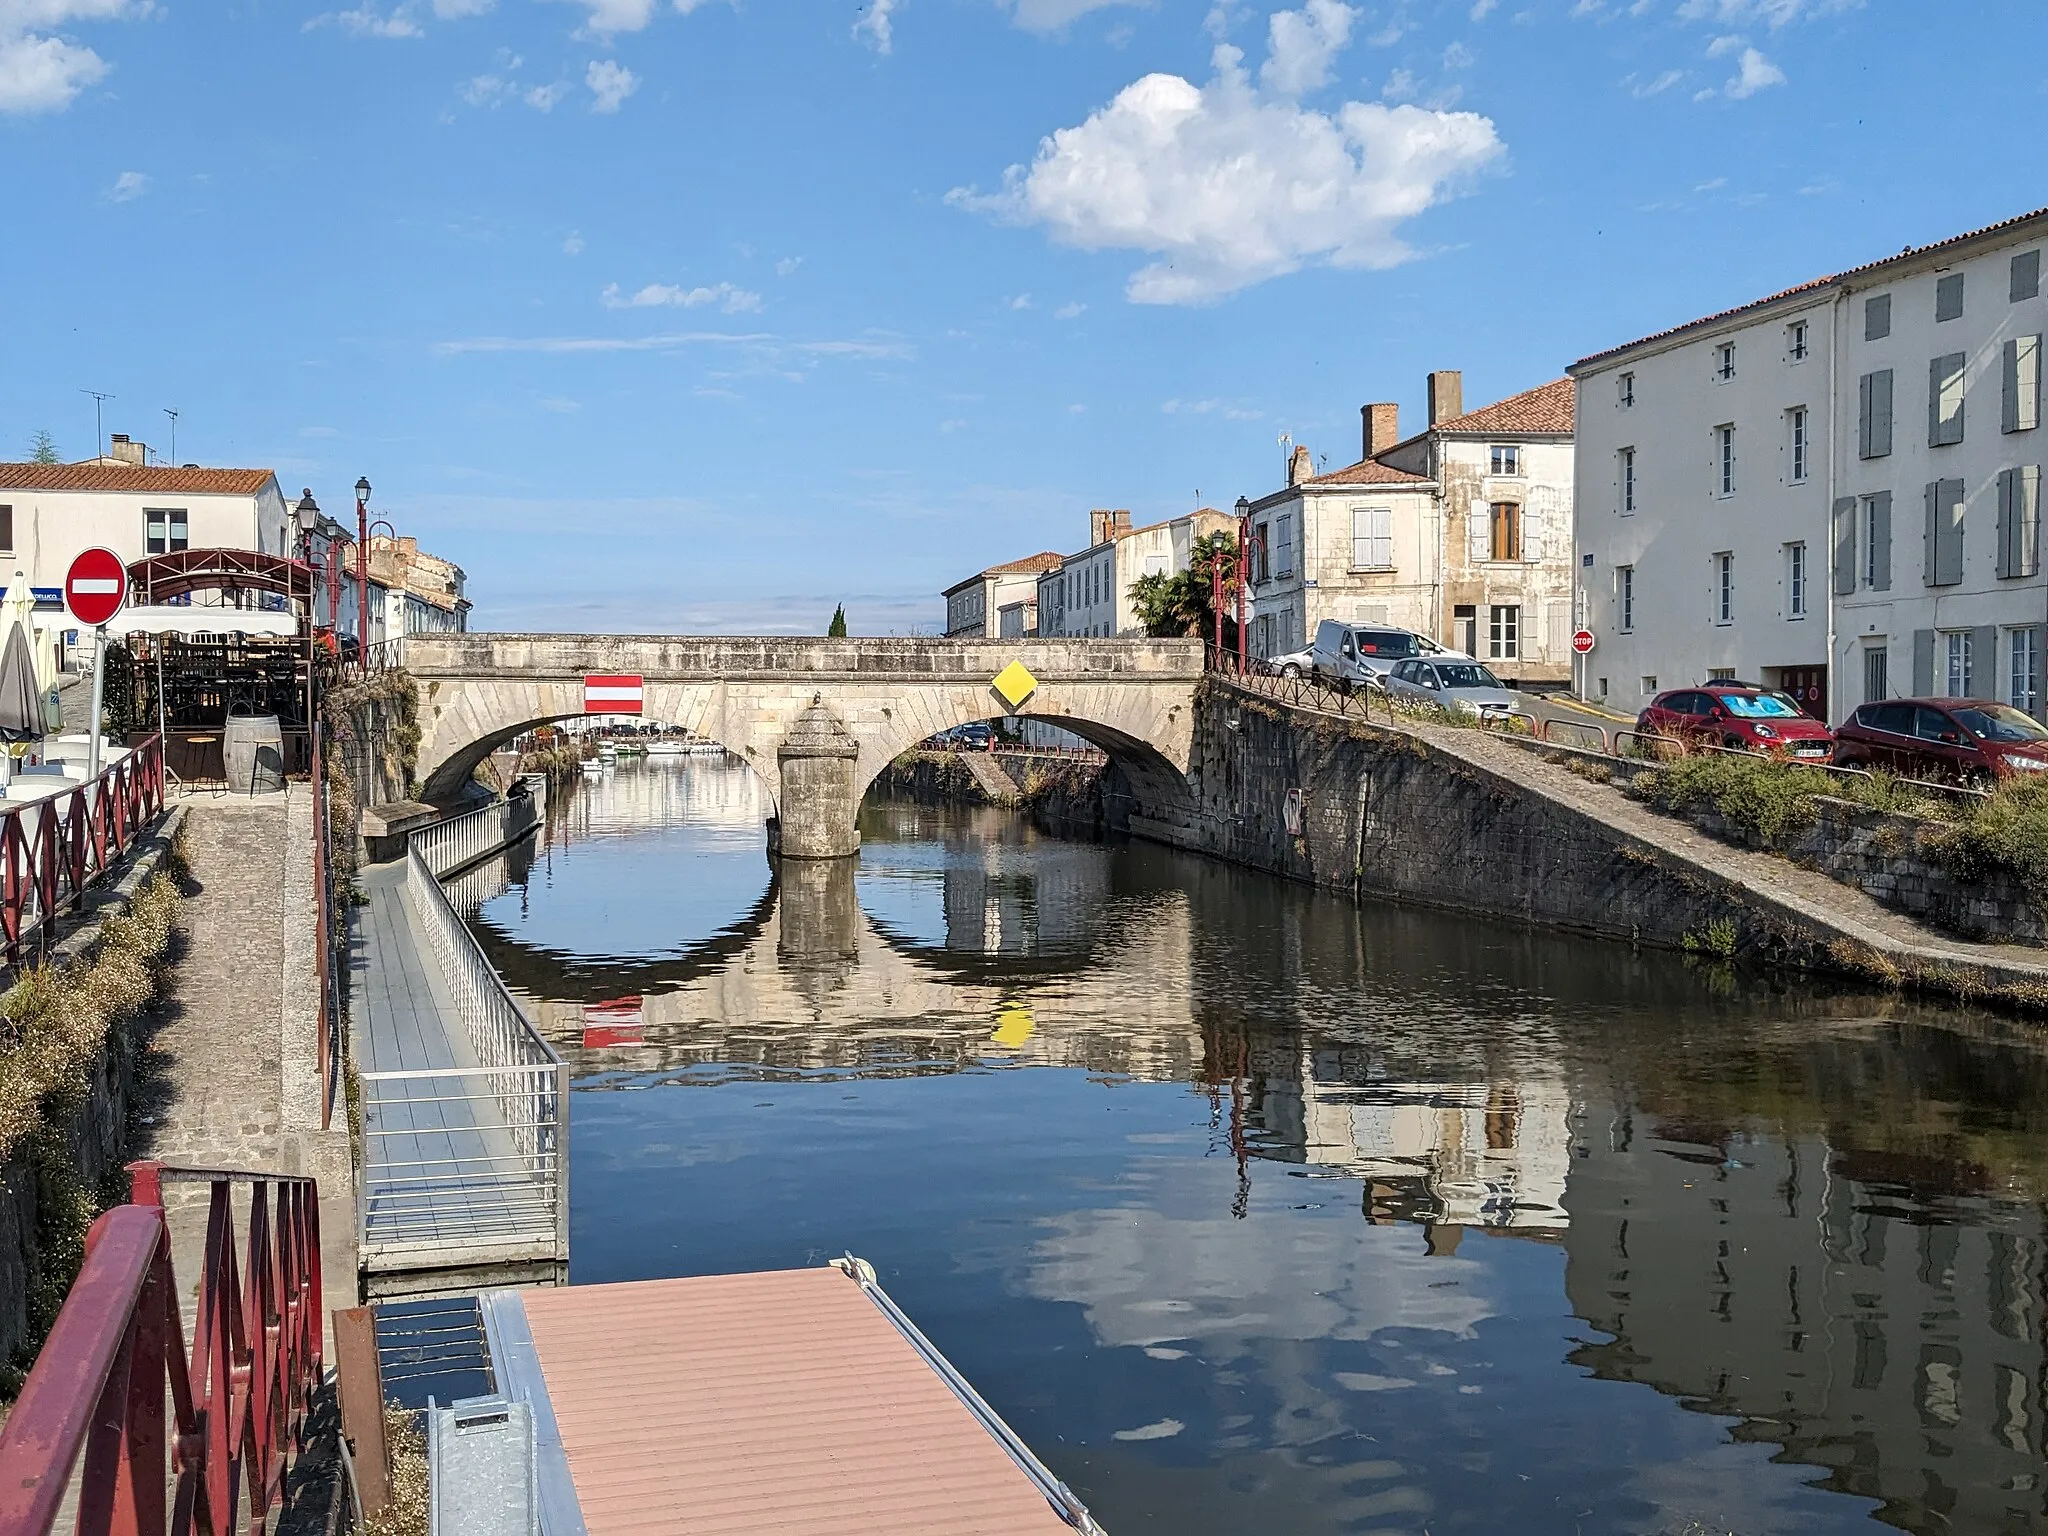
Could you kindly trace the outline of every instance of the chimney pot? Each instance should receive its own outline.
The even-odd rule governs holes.
[[[110,434],[108,456],[124,464],[138,466],[144,465],[147,461],[147,445],[132,440],[128,434]]]
[[[1449,419],[1463,414],[1462,401],[1462,373],[1456,369],[1430,372],[1427,377],[1428,417],[1429,427],[1434,428]]]
[[[1370,460],[1392,447],[1399,440],[1398,403],[1378,402],[1361,407],[1363,459]]]
[[[1289,460],[1287,484],[1291,487],[1296,486],[1311,478],[1314,473],[1313,457],[1307,445],[1296,445]]]

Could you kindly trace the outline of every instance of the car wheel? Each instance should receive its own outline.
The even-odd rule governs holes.
[[[1726,749],[1738,751],[1748,751],[1748,744],[1743,739],[1733,735],[1725,735],[1722,739],[1721,745]]]
[[[1281,676],[1291,681],[1299,680],[1302,675],[1300,667],[1293,663],[1286,663],[1281,669]]]

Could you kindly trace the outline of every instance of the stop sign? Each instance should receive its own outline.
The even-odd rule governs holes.
[[[1574,654],[1585,655],[1594,650],[1595,638],[1593,632],[1588,629],[1581,628],[1574,633],[1571,643]]]
[[[106,548],[94,547],[81,552],[68,567],[63,589],[65,605],[72,616],[81,626],[96,627],[105,624],[122,608],[127,592],[127,572],[119,556]]]

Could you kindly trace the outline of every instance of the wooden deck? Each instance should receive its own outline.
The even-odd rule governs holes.
[[[889,1532],[893,1536],[1062,1536],[1099,1531],[1087,1513],[877,1292],[834,1265],[812,1269],[487,1293],[481,1299],[499,1392],[533,1404],[543,1529],[613,1536],[685,1530],[703,1536],[842,1536],[848,1532]]]
[[[364,869],[358,880],[366,895],[351,955],[352,1053],[363,1082],[363,1165],[361,1173],[361,1262],[372,1273],[536,1261],[558,1258],[554,1218],[541,1182],[520,1175],[532,1162],[522,1152],[492,1096],[516,1091],[523,1079],[513,1072],[486,1073],[472,1048],[450,980],[413,905],[403,861]]]

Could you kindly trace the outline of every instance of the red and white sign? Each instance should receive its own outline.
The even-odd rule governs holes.
[[[1576,631],[1572,637],[1571,644],[1574,653],[1582,656],[1588,654],[1594,649],[1596,642],[1594,632],[1583,628]]]
[[[123,606],[127,593],[127,571],[119,556],[104,547],[87,548],[75,558],[68,569],[63,588],[64,602],[71,616],[83,627],[97,627],[109,621]]]
[[[644,1043],[643,999],[639,994],[583,1006],[582,1045],[587,1048],[636,1046]]]
[[[584,713],[592,715],[618,714],[637,715],[642,714],[644,694],[643,678],[638,675],[587,675],[584,682]]]

